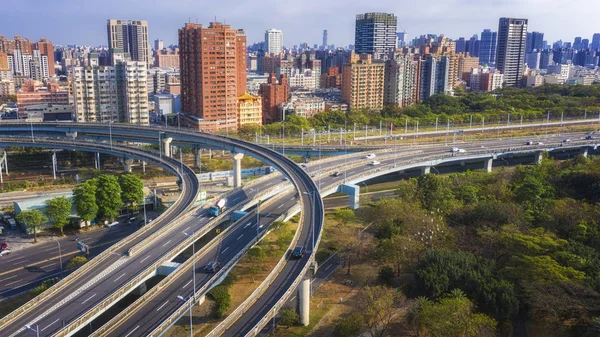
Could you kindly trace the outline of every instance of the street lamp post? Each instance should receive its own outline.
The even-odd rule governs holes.
[[[193,337],[193,330],[192,313],[193,301],[190,301],[189,313],[190,319],[190,337]],[[184,302],[187,300],[183,297],[184,296],[178,295],[176,297]]]
[[[40,336],[39,329],[39,324],[37,324],[35,329],[30,325],[25,325],[24,328],[25,328],[32,331],[36,332],[37,336],[38,337]]]
[[[56,242],[57,242],[59,250],[59,260],[61,273],[61,277],[65,275],[63,275],[63,270],[62,255],[60,242],[58,240],[53,234],[52,237]]]

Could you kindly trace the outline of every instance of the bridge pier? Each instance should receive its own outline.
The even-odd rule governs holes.
[[[585,147],[584,147],[580,149],[580,155],[584,156],[582,157],[586,157],[588,156],[588,152],[589,148]]]
[[[8,176],[7,158],[7,154],[4,148],[0,148],[0,183],[3,183],[2,169],[3,171],[3,168]]]
[[[243,157],[243,153],[231,153],[231,156],[233,160],[233,187],[235,188],[240,187],[242,183],[241,170],[241,161]]]
[[[132,171],[132,167],[134,160],[130,158],[124,158],[123,157],[122,162],[124,166],[124,171],[127,173],[131,173]]]
[[[466,165],[466,161],[465,160],[461,160],[460,162],[460,166],[465,166]]]
[[[541,164],[543,159],[543,151],[537,151],[536,150],[535,155],[534,163],[537,165]]]
[[[162,140],[163,144],[164,154],[166,157],[171,157],[171,150],[170,145],[173,139],[174,138],[163,138]]]
[[[360,188],[358,185],[350,184],[343,184],[339,186],[338,191],[348,195],[349,199],[349,204],[348,208],[355,210],[359,208],[360,194]]]
[[[100,154],[101,153],[97,152],[94,154],[95,168],[95,169],[100,170],[101,165],[100,158]]]
[[[431,169],[431,166],[424,166],[422,167],[421,168],[421,175],[425,175],[430,173]]]
[[[310,316],[309,318],[310,310],[310,283],[311,283],[309,278],[306,278],[301,281],[299,292],[299,309],[300,323],[305,326],[309,326]]]
[[[488,172],[492,172],[493,160],[493,158],[489,158],[484,160],[484,169]]]
[[[199,169],[200,169],[201,165],[201,149],[199,148],[193,148],[194,160],[194,168]]]
[[[133,290],[132,293],[135,295],[140,296],[144,295],[147,291],[147,286],[146,282],[143,282],[140,286]]]
[[[71,137],[73,139],[77,138],[77,134],[78,136],[77,132],[67,132],[65,133],[67,137]]]

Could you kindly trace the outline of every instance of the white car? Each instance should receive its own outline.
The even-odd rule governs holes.
[[[369,159],[373,159],[377,156],[373,153],[369,154],[364,158]]]
[[[537,142],[536,145],[544,145],[544,143],[542,142]]]
[[[11,250],[10,249],[7,249],[0,251],[0,256],[2,256],[7,255],[11,253]]]
[[[380,164],[380,162],[378,161],[371,161],[370,165],[375,166]]]
[[[451,150],[451,152],[456,153],[465,153],[466,151],[467,150],[456,147],[452,147]]]

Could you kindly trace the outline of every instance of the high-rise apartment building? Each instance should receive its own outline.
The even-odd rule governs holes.
[[[481,39],[479,47],[479,60],[481,65],[485,65],[492,66],[495,64],[497,43],[497,32],[494,32],[489,29],[484,29],[481,34]]]
[[[111,55],[116,52],[129,53],[130,60],[144,62],[148,64],[149,60],[148,25],[147,21],[141,20],[107,20],[107,30],[109,51]],[[112,60],[113,64],[115,64],[115,60]]]
[[[472,69],[477,69],[480,63],[480,62],[479,58],[470,56],[461,53],[458,59],[458,75],[461,79],[465,79],[465,75],[471,73]]]
[[[478,38],[477,34],[475,34],[467,41],[466,42],[466,47],[465,45],[466,52],[468,52],[470,56],[474,56],[478,57],[479,53],[480,46],[480,42]]]
[[[222,129],[233,130],[237,129],[237,108],[238,98],[244,94],[246,89],[246,36],[243,30],[232,29],[230,25],[212,21],[207,28],[200,24],[186,23],[184,27],[179,30],[179,35],[181,86],[181,111],[186,114],[189,125],[200,130],[215,131]]]
[[[77,122],[122,123],[127,123],[143,125],[149,125],[149,115],[148,90],[146,68],[146,63],[134,61],[122,61],[113,66],[90,66],[73,68],[73,92],[76,118]]]
[[[39,42],[30,42],[30,40],[17,35],[11,40],[5,38],[4,36],[0,35],[0,59],[0,70],[6,71],[6,62],[12,74],[25,79],[32,79],[42,81],[46,81],[55,74],[54,61],[54,49],[52,43],[43,37]]]
[[[516,18],[500,18],[498,32],[498,43],[496,63],[496,67],[504,76],[504,80],[507,86],[519,86],[525,69],[525,60],[527,33],[527,28],[528,20]]]
[[[544,33],[538,32],[530,32],[532,33],[527,33],[526,52],[530,52],[534,50],[540,51],[544,49]]]
[[[281,104],[288,101],[290,91],[287,76],[286,74],[282,74],[278,81],[275,74],[271,73],[266,83],[261,84],[260,89],[262,100],[262,110],[263,124],[268,124],[282,120],[278,108]]]
[[[48,67],[48,75],[51,76],[55,74],[54,59],[55,61],[54,54],[54,50],[52,42],[48,41],[45,37],[39,40],[41,41],[35,43],[35,49],[39,51],[41,56],[46,56],[47,63]]]
[[[325,30],[323,30],[322,43],[323,49],[327,49],[328,43],[328,32],[325,28]]]
[[[281,54],[283,50],[283,31],[275,29],[270,29],[265,31],[265,45],[267,53],[276,54]]]
[[[381,62],[373,62],[371,54],[361,54],[358,61],[343,66],[342,75],[342,88],[341,99],[348,105],[349,109],[381,109],[383,106],[385,63]]]
[[[166,67],[178,69],[180,68],[180,57],[178,52],[158,51],[154,58],[154,67]]]
[[[396,40],[397,18],[395,15],[387,13],[366,13],[356,15],[355,40],[355,52],[358,54],[368,54],[372,55],[373,59],[382,59],[396,48]]]
[[[384,85],[384,105],[404,107],[414,104],[417,90],[417,62],[413,60],[411,53],[406,55],[394,55],[394,58],[387,61],[386,62]]]

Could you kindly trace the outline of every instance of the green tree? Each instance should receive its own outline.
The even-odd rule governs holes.
[[[98,207],[98,214],[100,218],[111,220],[117,217],[123,204],[121,197],[121,188],[116,177],[108,175],[102,175],[97,178],[96,200]]]
[[[247,254],[249,262],[256,263],[262,265],[263,265],[266,258],[266,254],[264,250],[260,247],[256,246],[249,249]]]
[[[363,318],[360,314],[356,312],[352,312],[351,314],[346,317],[342,318],[342,320],[335,326],[334,331],[334,335],[337,337],[353,337],[358,335],[363,325]]]
[[[406,298],[399,292],[393,289],[381,286],[364,286],[357,295],[356,302],[357,311],[362,317],[364,326],[372,337],[383,337],[391,324],[398,320],[400,313],[399,309],[405,305]]]
[[[68,269],[76,268],[88,262],[88,258],[84,256],[74,256],[69,262],[67,266],[67,270]]]
[[[34,243],[37,243],[37,231],[41,225],[48,220],[44,214],[38,210],[26,210],[19,213],[16,217],[17,221],[22,223],[26,223],[28,228],[33,230],[34,238]]]
[[[64,197],[56,197],[52,199],[46,201],[45,212],[49,219],[53,222],[53,226],[60,229],[62,235],[64,235],[64,227],[68,222],[68,218],[71,214],[72,204],[67,198],[63,196]]]
[[[345,226],[346,225],[355,218],[355,214],[354,211],[348,208],[343,208],[339,209],[336,209],[335,214],[334,212],[334,217],[340,224]]]
[[[99,208],[96,202],[96,198],[97,188],[95,179],[92,179],[80,184],[79,184],[74,188],[73,193],[73,201],[76,211],[80,218],[88,224],[91,220],[95,219],[98,213]]]
[[[280,323],[285,326],[289,327],[295,325],[299,323],[299,316],[295,310],[291,309],[287,308],[289,309],[282,309],[279,314],[281,317],[281,319]]]
[[[143,201],[144,195],[143,190],[144,184],[138,176],[129,173],[119,176],[119,183],[121,190],[121,199],[123,203],[128,205],[135,210],[136,205],[141,204]]]

